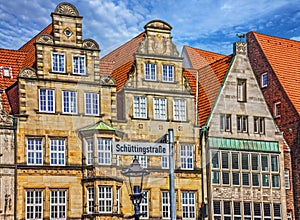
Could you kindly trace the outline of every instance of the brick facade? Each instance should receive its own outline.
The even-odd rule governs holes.
[[[282,131],[291,151],[291,157],[292,165],[293,169],[291,178],[291,182],[293,186],[294,199],[290,191],[287,191],[287,204],[295,204],[295,219],[300,219],[300,163],[299,152],[300,154],[299,143],[300,121],[299,112],[297,112],[290,100],[284,89],[277,78],[275,73],[254,36],[251,31],[247,36],[248,54],[251,65],[254,72],[259,85],[261,85],[261,76],[264,72],[268,74],[268,83],[267,87],[261,89],[270,110],[278,127]],[[280,117],[274,117],[274,103],[279,102],[281,103],[281,110]],[[285,156],[285,163],[286,167],[290,167],[289,162],[289,156]],[[293,213],[293,207],[289,206],[289,211]]]

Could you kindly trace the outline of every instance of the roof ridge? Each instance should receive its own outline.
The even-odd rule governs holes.
[[[274,38],[280,40],[290,41],[295,42],[300,44],[300,41],[292,39],[290,39],[282,37],[275,36],[261,33],[259,32],[253,31],[248,32],[251,33],[251,32],[255,35],[261,35],[266,36],[272,38]]]
[[[202,49],[201,49],[187,45],[182,46],[184,47],[188,47],[195,50],[202,51],[214,54],[226,56],[226,55],[219,53],[206,50]]]

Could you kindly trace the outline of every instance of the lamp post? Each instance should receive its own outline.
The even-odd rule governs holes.
[[[140,204],[143,198],[144,194],[142,193],[144,177],[149,174],[149,171],[148,171],[141,167],[137,159],[135,157],[132,162],[128,168],[122,171],[122,174],[128,178],[130,195],[129,193],[129,195],[131,200],[134,207],[134,215],[130,218],[135,218],[133,219],[138,220],[140,216],[144,214],[140,212]]]

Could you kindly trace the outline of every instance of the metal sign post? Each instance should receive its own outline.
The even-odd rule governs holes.
[[[175,194],[174,175],[174,133],[173,129],[168,129],[169,143],[169,168],[170,172],[169,176],[170,194],[170,202],[171,216],[171,220],[176,220],[176,203]]]

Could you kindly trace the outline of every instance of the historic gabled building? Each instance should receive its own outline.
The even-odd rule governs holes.
[[[198,106],[199,124],[201,128],[201,144],[203,151],[203,168],[207,175],[207,185],[204,185],[204,198],[209,204],[209,219],[286,219],[286,197],[284,184],[283,145],[282,135],[277,128],[269,111],[251,68],[247,55],[246,43],[236,42],[234,46],[234,54],[220,59],[198,70],[198,91],[199,101]],[[191,80],[196,77],[196,71],[187,69],[186,74]]]
[[[182,63],[183,61],[172,41],[171,32],[172,27],[164,21],[154,20],[145,25],[145,31],[101,59],[101,73],[108,73],[116,79],[117,87],[117,119],[112,121],[112,125],[124,133],[120,141],[125,142],[156,142],[165,139],[165,135],[170,128],[174,129],[175,139],[175,175],[176,207],[177,219],[196,219],[202,199],[201,190],[201,167],[198,140],[199,129],[195,128],[194,98],[191,94],[189,85],[183,75]],[[151,219],[157,219],[170,218],[169,181],[169,159],[167,155],[161,157],[140,155],[138,158],[141,164],[150,171],[148,181],[144,186],[146,195],[141,208],[147,215],[142,218]],[[121,201],[124,215],[128,216],[133,213],[132,204],[124,201],[129,201],[128,192],[123,190]],[[127,167],[134,156],[121,156],[120,161],[120,166]]]
[[[273,118],[279,128],[283,133],[285,139],[290,149],[292,165],[292,169],[287,166],[285,171],[287,181],[290,176],[293,187],[287,187],[287,195],[288,212],[291,219],[300,219],[300,168],[299,164],[300,144],[300,94],[299,90],[300,80],[300,71],[299,52],[300,42],[266,35],[254,32],[250,32],[246,34],[248,46],[249,56],[251,65],[269,108]],[[288,157],[285,162],[287,165],[290,161]]]

